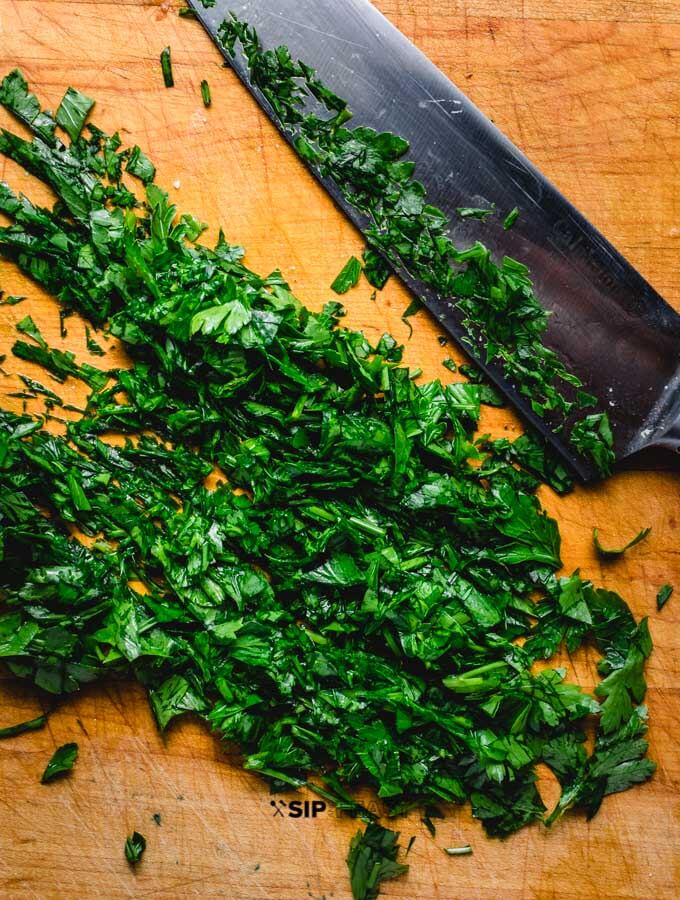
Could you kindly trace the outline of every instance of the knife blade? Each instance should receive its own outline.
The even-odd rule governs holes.
[[[611,422],[616,457],[620,461],[648,447],[664,447],[680,453],[680,317],[624,258],[438,68],[366,0],[243,0],[237,3],[220,0],[206,10],[200,0],[189,0],[199,19],[234,70],[290,143],[294,135],[282,128],[266,98],[250,80],[247,64],[242,55],[229,56],[217,37],[217,29],[231,11],[256,29],[265,48],[284,45],[315,70],[323,82],[346,101],[353,114],[352,124],[395,133],[411,143],[408,158],[416,162],[416,177],[426,186],[428,200],[450,216],[452,241],[462,249],[480,239],[497,256],[508,255],[528,265],[538,298],[551,314],[544,341],[584,383],[584,388],[599,399]],[[599,477],[595,466],[575,452],[564,433],[555,432],[505,377],[498,366],[476,358],[477,363],[539,432],[554,445],[582,481]],[[404,269],[396,272],[459,344],[466,335],[461,314],[450,298],[440,296]],[[457,219],[456,208],[489,206],[508,211],[517,205],[523,213],[512,230],[504,230],[501,218],[493,217],[484,224]],[[309,166],[345,214],[362,230],[368,221],[344,198],[334,181]]]

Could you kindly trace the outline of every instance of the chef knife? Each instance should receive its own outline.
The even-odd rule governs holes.
[[[353,114],[352,124],[392,132],[410,141],[409,159],[416,162],[416,178],[426,186],[428,200],[450,216],[452,241],[462,249],[479,239],[498,257],[511,256],[529,266],[538,299],[552,314],[543,340],[598,399],[610,418],[617,461],[651,447],[665,447],[680,457],[680,316],[534,166],[413,44],[367,0],[220,0],[207,9],[200,0],[189,0],[203,25],[236,72],[289,142],[294,138],[279,122],[263,93],[250,82],[247,64],[242,55],[229,56],[217,37],[218,27],[231,12],[255,28],[265,49],[282,45],[317,71],[321,81],[346,101]],[[529,402],[506,380],[500,367],[478,358],[477,363],[525,416],[560,452],[579,477],[589,481],[599,474],[593,465],[576,452],[566,437],[568,430],[556,431],[532,410]],[[439,295],[402,268],[396,272],[459,343],[466,333],[456,303]],[[493,204],[502,211],[520,207],[521,215],[512,230],[504,230],[501,217],[493,217],[482,226],[478,221],[461,221],[454,212],[461,207],[489,207]],[[344,197],[332,179],[320,176],[312,164],[310,168],[349,218],[362,230],[369,223]]]

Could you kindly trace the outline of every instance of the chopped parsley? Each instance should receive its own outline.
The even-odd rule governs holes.
[[[351,256],[343,268],[331,284],[331,289],[336,293],[340,295],[345,293],[350,289],[358,284],[362,269],[360,261],[355,256]]]
[[[133,831],[133,833],[126,838],[124,849],[125,857],[132,866],[136,866],[141,860],[146,848],[146,840],[144,836],[137,831]]]
[[[628,550],[635,546],[646,538],[650,534],[652,529],[648,527],[643,529],[623,547],[616,549],[608,549],[603,547],[600,542],[597,528],[593,528],[593,542],[597,555],[602,559],[608,560],[620,558]]]
[[[0,739],[10,738],[24,733],[42,729],[47,722],[47,715],[43,714],[35,718],[12,726],[0,728]]]
[[[41,778],[41,783],[46,784],[58,777],[66,774],[73,768],[78,756],[78,743],[72,742],[60,746],[54,753],[47,765]]]
[[[409,870],[408,865],[397,862],[399,833],[384,828],[374,823],[369,823],[364,831],[358,831],[351,842],[347,862],[349,870],[351,887],[354,900],[374,900],[378,897],[380,883],[404,874]]]
[[[594,815],[604,796],[649,778],[655,767],[647,758],[644,666],[652,648],[646,621],[637,623],[623,599],[576,574],[560,575],[560,532],[535,495],[542,480],[565,492],[570,478],[548,447],[533,435],[495,441],[476,432],[482,404],[493,401],[476,368],[460,367],[466,381],[419,383],[401,361],[403,348],[387,334],[373,344],[363,333],[342,327],[343,307],[336,299],[314,313],[296,298],[279,270],[262,277],[243,264],[244,251],[220,235],[214,247],[197,243],[204,225],[176,208],[143,169],[136,176],[136,195],[122,181],[131,152],[92,124],[70,145],[49,141],[48,119],[16,72],[0,88],[6,106],[34,125],[32,141],[0,133],[0,151],[53,187],[60,200],[50,211],[0,185],[0,209],[12,222],[0,228],[0,252],[71,310],[117,339],[131,354],[126,366],[103,370],[49,344],[28,314],[11,352],[42,367],[59,382],[77,378],[89,389],[84,408],[55,435],[47,426],[57,401],[32,380],[23,384],[47,405],[42,416],[0,411],[0,654],[12,672],[53,695],[68,695],[97,680],[128,675],[143,682],[160,730],[187,713],[201,718],[221,739],[239,744],[246,766],[276,790],[309,790],[369,823],[375,817],[353,798],[357,786],[372,787],[393,816],[417,807],[431,820],[438,803],[467,801],[490,835],[504,836],[535,820],[553,821],[573,806]],[[371,824],[354,838],[348,860],[355,897],[375,897],[381,880],[401,874],[395,833]],[[587,642],[598,650],[600,682],[593,695],[566,681],[562,668],[533,668],[565,647],[572,653]],[[536,788],[536,765],[551,766],[563,787],[557,808],[548,814]],[[586,751],[584,720],[600,717],[593,753]],[[125,847],[131,863],[141,858],[145,839],[134,832]],[[61,747],[61,772],[76,757]],[[216,468],[223,476],[214,487],[205,480]]]
[[[664,606],[669,599],[672,594],[674,590],[673,586],[669,584],[664,584],[659,590],[656,597],[657,609],[660,611]]]
[[[174,86],[174,80],[172,68],[171,53],[171,48],[168,46],[161,51],[160,58],[161,67],[164,83],[166,88],[170,88]]]
[[[406,158],[410,144],[398,135],[360,126],[349,128],[352,115],[346,102],[320,81],[313,69],[300,60],[293,59],[285,45],[265,51],[255,30],[232,14],[221,25],[217,33],[225,51],[233,56],[238,41],[247,59],[251,83],[265,96],[281,126],[289,133],[300,156],[322,176],[333,180],[346,202],[362,213],[369,223],[362,229],[373,251],[377,251],[392,267],[404,270],[443,297],[453,298],[466,334],[464,341],[467,352],[498,368],[536,415],[547,420],[553,429],[559,431],[569,424],[566,434],[573,448],[590,461],[602,476],[609,474],[614,458],[613,439],[606,411],[584,416],[584,410],[598,401],[583,390],[581,380],[567,369],[560,357],[542,343],[550,315],[536,298],[527,266],[506,256],[499,265],[480,241],[463,251],[452,244],[448,215],[428,202],[426,188],[414,176],[415,164]],[[458,217],[486,219],[496,210],[472,207],[457,209]],[[504,221],[508,228],[516,217],[514,209]],[[304,109],[309,100],[315,101],[314,113]],[[320,105],[326,118],[317,112]]]

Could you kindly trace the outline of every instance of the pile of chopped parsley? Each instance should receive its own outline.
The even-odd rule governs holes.
[[[294,60],[285,46],[265,51],[254,28],[232,14],[217,30],[223,49],[233,58],[238,41],[247,61],[250,83],[264,95],[281,127],[291,136],[297,152],[321,177],[330,179],[366,222],[362,230],[369,244],[365,274],[377,288],[383,286],[389,272],[387,263],[435,291],[439,299],[451,301],[460,316],[466,349],[473,357],[496,370],[514,388],[534,415],[546,420],[554,433],[563,432],[566,442],[603,476],[610,473],[614,459],[612,431],[601,401],[600,410],[586,415],[585,410],[598,406],[598,398],[583,389],[583,383],[544,342],[549,314],[535,295],[527,266],[507,256],[497,265],[489,249],[478,241],[466,249],[457,249],[450,236],[451,224],[445,212],[428,202],[426,187],[415,178],[416,163],[406,158],[410,143],[398,135],[361,126],[346,127],[352,116],[346,102],[320,81],[314,70],[301,60]],[[495,209],[458,208],[459,217],[486,220]],[[520,212],[516,207],[504,219],[504,228],[512,228]],[[339,277],[344,292],[351,283],[344,271]],[[417,312],[421,305],[417,300],[404,316]]]
[[[198,716],[222,739],[238,743],[246,766],[281,791],[306,785],[351,814],[372,818],[351,796],[356,785],[372,785],[392,816],[420,806],[435,816],[438,804],[468,802],[490,835],[506,835],[534,820],[554,821],[572,806],[594,816],[604,797],[648,778],[644,666],[652,648],[646,621],[636,622],[624,600],[575,574],[560,575],[560,533],[534,496],[541,480],[567,491],[569,476],[534,436],[494,441],[475,434],[486,385],[469,381],[416,383],[389,334],[373,346],[362,333],[341,327],[343,308],[335,299],[314,313],[293,296],[280,271],[262,278],[243,265],[243,250],[220,237],[214,249],[196,242],[205,226],[178,212],[154,181],[154,166],[139,148],[122,149],[120,137],[84,123],[92,102],[70,89],[61,106],[68,142],[16,70],[0,84],[0,102],[33,131],[32,141],[1,130],[0,150],[54,190],[58,200],[50,210],[0,184],[0,209],[12,222],[0,229],[0,252],[58,299],[62,316],[77,311],[89,321],[88,349],[114,335],[129,351],[129,367],[108,369],[81,362],[73,351],[49,346],[28,313],[10,352],[45,368],[45,382],[23,377],[22,395],[44,402],[42,414],[0,412],[0,655],[14,673],[53,695],[66,695],[99,678],[135,677],[145,686],[160,729],[187,711]],[[378,880],[401,873],[394,836],[374,828],[352,844],[350,863],[357,896],[376,896]],[[587,642],[598,648],[600,681],[593,696],[567,681],[563,669],[533,667],[565,647],[572,653]],[[558,806],[548,814],[535,785],[538,762],[547,763],[563,786]],[[90,393],[77,418],[64,416],[58,388],[69,379],[79,379]],[[594,750],[585,749],[585,722],[598,722]]]

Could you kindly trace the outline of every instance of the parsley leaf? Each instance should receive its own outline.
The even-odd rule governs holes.
[[[130,865],[135,866],[140,862],[146,848],[146,840],[144,836],[137,831],[133,831],[133,833],[127,837],[124,848],[125,856]]]
[[[593,542],[598,556],[602,559],[609,560],[619,558],[628,550],[642,541],[651,533],[651,528],[644,528],[632,539],[624,546],[619,549],[608,549],[603,547],[599,541],[598,528],[593,528]]]
[[[69,86],[56,112],[56,121],[67,133],[72,141],[76,140],[80,135],[86,120],[94,104],[93,100]]]
[[[670,597],[674,590],[673,586],[669,584],[665,584],[658,591],[656,600],[657,604],[657,609],[660,611],[666,603]]]
[[[0,739],[12,737],[28,732],[38,730],[44,727],[47,722],[47,715],[43,714],[35,718],[12,726],[0,728]]]
[[[78,756],[78,744],[73,742],[67,743],[57,748],[46,767],[41,778],[41,783],[46,784],[58,777],[67,773],[73,768]]]
[[[399,847],[398,843],[399,833],[388,830],[372,822],[362,831],[357,832],[351,842],[347,862],[350,874],[351,887],[354,900],[375,900],[379,893],[379,886],[382,881],[398,877],[408,872],[409,866],[396,862]]]
[[[362,270],[360,261],[355,256],[351,256],[343,268],[331,284],[331,289],[338,294],[344,294],[358,283]]]

